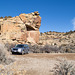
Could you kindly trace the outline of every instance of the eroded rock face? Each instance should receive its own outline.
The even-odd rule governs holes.
[[[39,28],[41,24],[41,17],[40,17],[38,12],[33,12],[35,13],[25,14],[20,14],[19,16],[20,18],[26,26],[28,31],[31,30],[37,30],[35,31],[39,30]]]
[[[35,42],[38,43],[39,39],[38,40],[39,36],[39,33],[40,35],[39,31],[27,31],[26,36],[27,34],[27,41],[35,43]]]
[[[41,17],[40,17],[38,12],[34,12],[34,13],[27,14],[23,13],[25,14],[19,14],[21,15],[11,18],[4,19],[6,18],[0,19],[0,34],[1,32],[0,38],[4,40],[5,41],[12,41],[10,42],[16,41],[17,43],[21,43],[30,42],[37,43],[39,40],[39,30],[41,23]]]

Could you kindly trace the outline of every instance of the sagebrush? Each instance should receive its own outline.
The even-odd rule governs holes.
[[[4,44],[0,44],[0,64],[8,64],[14,61],[10,58],[8,58],[9,53],[8,53],[7,49]]]
[[[75,75],[75,66],[72,62],[65,60],[67,59],[64,59],[60,60],[59,64],[55,64],[55,67],[53,69],[54,75]]]
[[[43,46],[35,44],[36,45],[29,45],[30,51],[32,51],[34,53],[55,53],[59,52],[59,48],[56,46],[52,46],[48,44]]]

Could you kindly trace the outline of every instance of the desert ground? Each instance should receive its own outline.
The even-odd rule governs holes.
[[[53,71],[52,73],[51,71],[55,65],[55,64],[60,63],[58,62],[62,59],[66,59],[68,61],[73,61],[71,62],[75,63],[75,53],[63,53],[65,54],[61,53],[56,54],[58,53],[28,53],[30,54],[20,55],[18,54],[12,55],[12,53],[10,57],[14,58],[15,62],[8,64],[10,65],[7,65],[3,66],[5,65],[0,65],[1,68],[0,69],[1,73],[0,71],[1,74],[0,75],[53,75]]]

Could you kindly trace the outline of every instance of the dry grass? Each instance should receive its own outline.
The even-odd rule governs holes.
[[[53,70],[54,74],[52,75],[75,75],[75,66],[73,62],[71,61],[66,60],[68,59],[61,58],[63,59],[59,59],[59,63],[54,65],[56,66],[53,68]]]
[[[19,74],[17,75],[24,75],[22,74],[27,75],[53,75],[53,72],[49,71],[52,70],[55,65],[55,64],[59,63],[58,58],[62,59],[63,58],[67,58],[67,61],[71,61],[75,63],[75,54],[74,53],[72,54],[68,53],[70,54],[61,54],[57,53],[59,54],[51,53],[42,53],[44,54],[40,53],[29,53],[31,54],[21,55],[11,55],[16,61],[15,62],[10,64],[6,66],[5,65],[3,69],[1,69],[5,72],[3,73],[5,75],[4,73],[9,73],[8,75],[13,75],[11,74],[15,75]],[[1,71],[0,73],[2,73]]]
[[[7,57],[9,57],[9,53],[8,53],[7,49],[4,44],[0,44],[0,64],[8,64],[14,61],[10,58]]]

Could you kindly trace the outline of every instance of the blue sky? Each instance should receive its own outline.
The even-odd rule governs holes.
[[[54,31],[61,32],[67,32],[71,30],[75,30],[75,0],[0,0],[0,16],[13,16],[11,17],[17,16],[22,13],[30,13],[35,11],[39,11],[40,15],[42,18],[40,30],[40,32]]]

